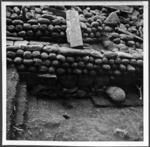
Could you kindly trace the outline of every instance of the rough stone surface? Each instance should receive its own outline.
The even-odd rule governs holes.
[[[28,44],[28,41],[24,40],[25,41],[15,41],[14,44],[15,46],[26,45]]]
[[[8,39],[6,43],[7,45],[8,46],[12,46],[14,42],[9,40]]]
[[[79,15],[77,11],[72,10],[68,10],[66,13],[67,23],[67,39],[70,44],[71,47],[76,47],[83,46],[83,43],[81,30],[80,26]]]
[[[36,41],[30,41],[29,44],[32,45],[42,45],[40,44],[46,45],[50,45],[50,43],[48,42]]]
[[[107,95],[114,101],[117,102],[123,102],[125,100],[126,96],[125,91],[122,89],[118,87],[108,87],[106,90]]]
[[[27,93],[26,84],[22,82],[23,83],[19,83],[19,85],[17,89],[17,93],[16,97],[17,103],[16,102],[17,107],[16,114],[16,126],[24,125],[24,119],[25,119],[24,117],[26,112],[27,98]]]
[[[106,19],[104,22],[104,23],[114,25],[120,23],[120,20],[117,14],[115,13],[117,12],[112,12]]]
[[[91,100],[95,107],[104,107],[113,106],[113,104],[107,99],[106,98],[104,95],[99,95],[101,96],[91,96]]]
[[[117,103],[119,104],[112,102],[114,101],[110,101],[110,98],[106,97],[105,94],[101,93],[103,92],[98,92],[98,94],[96,95],[91,96],[91,100],[95,107],[117,107],[115,106],[120,107],[127,107],[132,106],[136,107],[139,106],[143,106],[143,100],[140,99],[140,95],[138,94],[136,94],[138,93],[132,90],[131,92],[128,88],[128,93],[126,94],[126,98],[124,102],[122,103]]]
[[[16,90],[19,78],[19,76],[17,72],[14,68],[8,68],[7,71],[7,138],[11,137],[9,136],[10,134],[10,129],[12,121],[13,116],[13,112],[15,108],[14,103],[15,105],[15,102]]]

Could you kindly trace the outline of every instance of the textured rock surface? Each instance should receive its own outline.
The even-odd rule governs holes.
[[[15,64],[15,66],[19,72],[25,72],[45,74],[55,74],[59,76],[61,75],[72,74],[78,76],[97,76],[104,77],[105,74],[109,79],[107,80],[118,81],[115,79],[119,78],[123,80],[129,77],[133,77],[135,84],[138,80],[138,79],[142,80],[143,62],[143,54],[137,51],[131,53],[107,51],[102,49],[98,51],[93,49],[76,49],[64,47],[60,47],[54,44],[52,45],[45,45],[41,44],[40,45],[36,45],[14,46],[7,46],[7,59],[8,65]]]
[[[109,87],[106,89],[106,93],[113,101],[117,102],[121,102],[125,101],[126,95],[125,91],[122,89],[118,87],[115,87],[111,86],[113,87]]]
[[[6,109],[7,113],[7,136],[8,140],[10,138],[11,130],[11,126],[13,122],[12,122],[14,119],[14,110],[16,109],[15,106],[16,95],[17,91],[16,90],[19,79],[19,76],[16,70],[14,69],[16,68],[9,68],[7,71],[7,111]]]
[[[81,29],[84,43],[92,43],[90,44],[84,44],[85,50],[80,50],[59,48],[57,44],[54,45],[48,42],[41,42],[43,41],[66,42],[66,27],[65,11],[73,7],[41,6],[7,6],[7,63],[14,64],[19,71],[26,72],[30,72],[30,78],[26,79],[28,84],[27,88],[23,82],[19,84],[16,92],[16,87],[18,80],[18,75],[15,70],[9,69],[7,74],[8,78],[7,85],[7,124],[8,138],[20,140],[44,140],[67,141],[116,141],[126,140],[139,141],[143,140],[143,107],[115,108],[97,108],[94,106],[117,106],[110,101],[106,101],[105,96],[100,98],[99,94],[106,85],[127,86],[133,84],[132,86],[138,85],[142,86],[143,74],[143,8],[140,6],[76,6],[73,8],[79,12]],[[138,101],[139,91],[133,92],[126,92],[127,97],[123,106],[141,106],[142,101]],[[41,74],[49,74],[45,79],[43,75],[37,81],[35,76],[37,72]],[[112,91],[111,95],[115,100],[121,98]],[[54,75],[59,78],[51,81],[49,76]],[[69,47],[68,44],[62,45],[64,47]],[[114,52],[106,52],[107,49]],[[16,103],[13,102],[16,95]],[[43,47],[48,44],[50,47]],[[91,44],[101,42],[101,44]],[[16,46],[24,46],[17,48]],[[71,74],[70,78],[67,74]],[[34,96],[30,96],[31,92]],[[21,75],[25,80],[24,75]],[[123,94],[121,99],[124,99]],[[46,84],[49,84],[47,88]]]
[[[116,27],[119,27],[120,24],[123,24],[126,31],[131,33],[137,35],[132,38],[132,34],[128,34],[130,42],[132,40],[132,43],[126,42],[126,38],[122,39],[122,38],[118,36],[112,39],[113,44],[111,45],[116,46],[123,43],[126,46],[132,47],[133,49],[138,48],[142,48],[142,44],[138,41],[141,40],[142,42],[143,34],[143,6],[86,6],[82,7],[78,6],[62,6],[63,8],[62,10],[54,8],[56,7],[54,6],[15,6],[9,7],[8,5],[7,10],[7,37],[10,36],[25,38],[31,40],[41,40],[50,41],[48,40],[55,41],[61,41],[66,42],[66,28],[67,30],[65,15],[67,10],[73,9],[79,12],[81,28],[84,42],[92,43],[95,42],[99,42],[103,36],[103,33],[108,33],[109,37],[113,32],[117,32]],[[133,40],[134,37],[138,38],[137,40]],[[120,49],[120,47],[117,48]],[[17,7],[17,12],[16,10]]]
[[[17,100],[16,105],[17,106],[16,113],[15,124],[16,126],[20,126],[24,125],[25,118],[27,106],[27,93],[26,84],[22,82],[21,84],[20,82],[17,89],[16,102]]]

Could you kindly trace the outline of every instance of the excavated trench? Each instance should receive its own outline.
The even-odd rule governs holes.
[[[46,80],[40,79],[37,86],[37,79],[29,76],[21,75],[16,88],[16,93],[15,100],[13,104],[16,108],[13,112],[13,116],[11,119],[11,124],[10,131],[8,139],[15,140],[35,140],[72,141],[106,141],[110,140],[114,141],[119,140],[130,140],[134,141],[143,139],[143,109],[141,103],[136,103],[133,108],[133,103],[139,98],[139,94],[135,94],[138,92],[132,89],[129,98],[133,100],[127,103],[127,106],[117,107],[117,105],[112,105],[106,97],[99,96],[100,102],[97,104],[93,103],[93,99],[89,96],[85,97],[73,97],[69,94],[64,95],[56,95],[51,90],[48,94],[48,88],[51,85],[46,84],[47,88],[44,94],[42,90],[42,92],[37,95],[32,95],[34,94],[43,87],[42,81]],[[116,132],[117,129],[126,130],[129,134],[124,136]],[[51,83],[55,84],[53,78]],[[35,89],[30,89],[31,87],[35,87]],[[7,76],[13,76],[11,74]],[[33,79],[28,81],[27,79]],[[136,99],[131,98],[136,97]],[[35,80],[35,83],[32,82]],[[54,94],[54,96],[51,95]]]
[[[7,9],[7,140],[38,140],[61,141],[143,141],[143,91],[142,87],[143,83],[143,25],[141,20],[143,19],[143,8],[140,6],[121,7],[109,6],[73,6],[60,7],[46,6],[8,6]],[[67,43],[68,40],[66,30],[69,21],[70,25],[72,20],[65,17],[68,12],[71,8],[79,13],[79,22],[84,46],[76,48],[71,48],[71,42]],[[77,37],[73,43],[78,43]]]

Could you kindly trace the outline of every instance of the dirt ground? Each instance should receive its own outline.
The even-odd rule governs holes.
[[[35,97],[30,97],[30,100],[28,112],[27,129],[25,135],[23,135],[23,139],[44,140],[48,140],[71,141],[99,141],[132,140],[142,140],[142,108],[125,108],[121,109],[111,108],[94,108],[90,100],[74,100],[73,108],[69,109],[64,107],[61,102],[54,101],[40,100],[37,101]],[[129,138],[123,137],[114,133],[117,128],[128,130]]]
[[[17,91],[15,101],[16,107],[16,111],[13,112],[15,116],[11,119],[7,123],[11,121],[11,131],[12,131],[10,139],[21,140],[40,140],[63,141],[119,141],[126,140],[139,141],[143,140],[143,107],[135,107],[117,108],[113,107],[97,108],[95,107],[89,98],[79,99],[75,99],[71,98],[67,99],[58,99],[38,98],[31,95],[27,92],[26,85],[25,83],[19,83],[17,87]],[[12,88],[8,86],[8,91]],[[8,99],[12,98],[10,95]],[[12,76],[9,73],[8,76]],[[14,82],[14,80],[8,82]],[[8,101],[9,104],[12,101]]]

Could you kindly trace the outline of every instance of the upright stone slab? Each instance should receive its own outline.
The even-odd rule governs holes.
[[[19,127],[23,125],[24,125],[25,118],[27,107],[27,86],[25,82],[20,82],[18,88],[17,87],[16,101],[17,101],[16,104],[17,105],[16,109],[16,113],[15,126]],[[20,129],[22,129],[21,127]]]
[[[70,44],[71,47],[76,47],[83,46],[83,43],[81,30],[80,26],[79,15],[77,11],[73,10],[69,10],[66,12],[67,26],[67,39]]]
[[[16,99],[17,87],[19,80],[19,76],[15,68],[7,68],[7,96],[6,94],[7,98],[7,116],[6,120],[7,118],[6,124],[7,122],[7,139],[10,139],[11,137],[12,131],[11,133],[11,128],[12,122],[14,119],[14,112],[16,108],[15,103]]]

